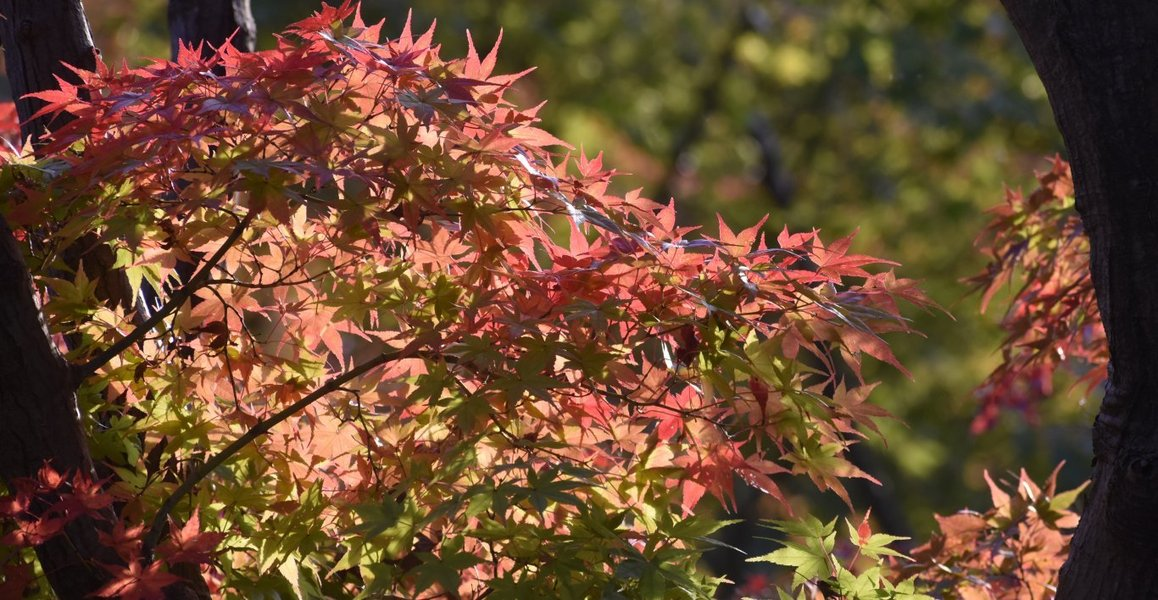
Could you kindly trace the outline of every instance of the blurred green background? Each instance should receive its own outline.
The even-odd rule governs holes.
[[[999,475],[1023,466],[1038,479],[1065,458],[1062,485],[1072,487],[1084,478],[1089,461],[1088,432],[1097,404],[1059,381],[1059,396],[1041,407],[1039,424],[1007,414],[994,431],[975,437],[968,432],[976,407],[972,392],[998,361],[1000,303],[986,316],[960,280],[981,270],[985,261],[971,246],[985,221],[983,210],[1000,202],[1004,185],[1033,187],[1032,170],[1045,168],[1044,156],[1063,151],[1043,89],[997,0],[571,0],[565,3],[510,0],[365,0],[362,11],[367,19],[386,18],[385,34],[396,36],[412,7],[415,28],[422,31],[436,18],[444,57],[464,56],[468,28],[482,52],[504,31],[498,73],[537,67],[517,88],[524,105],[550,100],[542,112],[545,128],[591,153],[603,151],[608,164],[627,174],[618,180],[621,191],[641,186],[653,198],[676,197],[686,223],[704,223],[711,233],[717,212],[734,225],[751,223],[770,212],[769,230],[821,228],[827,240],[859,230],[855,250],[901,262],[900,275],[921,280],[929,295],[953,314],[911,314],[924,335],[890,339],[913,379],[876,364],[865,372],[884,381],[872,397],[899,418],[883,424],[886,440],[874,439],[857,450],[856,460],[885,485],[855,487],[857,507],[873,506],[879,527],[922,540],[932,531],[932,514],[988,505],[981,470]],[[86,2],[96,41],[110,64],[168,54],[164,0]],[[317,8],[316,0],[252,0],[262,48],[273,46],[273,33]],[[799,485],[800,506],[826,520],[846,510],[837,500],[810,495]],[[716,555],[711,568],[743,578],[741,558]],[[748,548],[753,527],[733,527],[726,539]],[[757,500],[745,506],[744,517],[772,516]]]

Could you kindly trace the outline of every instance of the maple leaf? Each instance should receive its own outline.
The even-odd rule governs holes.
[[[155,561],[147,567],[143,567],[139,561],[132,561],[126,567],[116,566],[105,566],[106,570],[113,574],[113,580],[92,594],[97,597],[108,598],[118,598],[122,600],[156,600],[164,597],[163,591],[165,587],[182,580],[181,578],[163,570],[164,564],[160,561]]]
[[[0,544],[16,547],[29,547],[39,545],[50,539],[61,532],[70,519],[63,517],[42,517],[37,519],[17,521],[16,527],[6,535],[0,538]]]
[[[199,510],[195,510],[183,526],[179,527],[174,523],[170,522],[170,538],[157,549],[169,564],[185,562],[199,564],[209,563],[212,559],[213,551],[226,535],[220,532],[203,532],[200,528]]]
[[[1050,171],[1036,174],[1039,187],[1027,196],[1016,190],[1006,190],[1005,202],[989,212],[994,216],[977,240],[976,246],[991,259],[984,272],[967,280],[982,293],[983,312],[995,294],[1013,281],[1015,290],[1001,325],[1008,334],[1001,347],[1004,360],[975,391],[981,403],[970,430],[977,434],[991,428],[1002,408],[1017,409],[1033,420],[1037,404],[1052,393],[1053,374],[1062,369],[1072,370],[1088,391],[1105,379],[1109,356],[1108,345],[1099,317],[1089,270],[1089,243],[1074,207],[1074,189],[1069,163],[1055,156]]]
[[[59,472],[46,463],[38,470],[37,479],[42,485],[44,490],[49,491],[56,490],[67,479],[67,475]]]
[[[468,54],[465,66],[465,74],[467,77],[484,80],[490,77],[496,65],[498,50],[501,44],[503,36],[501,29],[492,48],[484,59],[480,60],[471,34],[468,29],[466,33],[467,39]]]
[[[858,545],[863,545],[867,543],[872,534],[872,530],[870,521],[871,513],[871,507],[865,514],[861,522],[856,528],[857,542]]]
[[[141,539],[144,528],[144,524],[128,525],[123,521],[117,521],[109,532],[102,531],[98,533],[101,544],[113,549],[127,562],[134,562],[139,555]]]
[[[9,517],[17,517],[27,510],[31,501],[31,494],[24,492],[19,492],[15,494],[0,496],[0,516]]]
[[[68,511],[78,516],[82,514],[95,514],[112,505],[115,500],[114,495],[105,489],[103,481],[96,481],[85,475],[80,474],[72,479],[70,492],[63,495],[63,502],[67,503]]]

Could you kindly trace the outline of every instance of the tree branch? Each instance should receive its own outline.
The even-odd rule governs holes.
[[[82,365],[76,366],[73,380],[77,385],[122,352],[139,341],[165,318],[187,301],[208,279],[211,270],[216,267],[226,253],[238,240],[254,219],[257,211],[250,211],[240,221],[221,246],[182,287],[172,294],[167,302],[147,319],[122,338]]]
[[[145,565],[153,561],[153,552],[163,533],[167,518],[183,497],[192,492],[193,488],[242,449],[277,425],[330,393],[340,389],[343,385],[373,369],[391,362],[420,355],[419,348],[438,338],[438,332],[417,338],[402,349],[383,353],[334,377],[305,397],[258,423],[236,440],[213,456],[187,478],[181,484],[165,501],[157,512],[143,541],[141,560]]]

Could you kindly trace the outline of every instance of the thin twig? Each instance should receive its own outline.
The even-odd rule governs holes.
[[[207,281],[211,270],[216,267],[225,254],[242,235],[256,215],[256,211],[250,211],[240,221],[221,246],[182,287],[173,293],[164,305],[124,337],[98,354],[87,362],[74,368],[74,382],[78,384],[96,372],[99,368],[142,339],[165,318],[182,305]]]
[[[277,425],[330,393],[339,389],[348,382],[384,364],[419,355],[419,348],[431,341],[431,336],[424,336],[414,340],[403,349],[383,353],[332,378],[313,392],[271,416],[260,421],[240,437],[213,456],[188,477],[180,485],[165,501],[157,512],[143,541],[141,556],[144,565],[153,561],[153,552],[162,535],[169,515],[183,497],[191,493],[194,487],[246,446]]]

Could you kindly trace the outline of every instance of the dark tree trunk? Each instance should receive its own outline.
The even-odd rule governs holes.
[[[69,367],[52,342],[42,320],[29,272],[12,233],[0,217],[0,476],[8,487],[15,478],[35,477],[38,470],[47,462],[60,472],[92,474],[93,466],[81,426]],[[109,577],[96,561],[116,565],[117,557],[97,541],[99,521],[88,517],[72,521],[64,533],[35,548],[37,556],[57,596],[64,599],[83,598],[100,587]],[[43,496],[33,510],[42,510],[55,499]],[[110,523],[114,516],[110,509],[103,515]]]
[[[0,476],[7,486],[16,478],[36,477],[37,471],[48,462],[59,471],[92,475],[93,467],[81,425],[69,366],[58,352],[43,323],[32,280],[17,243],[7,225],[0,218]],[[80,2],[27,2],[8,0],[0,2],[0,36],[14,97],[56,87],[55,77],[76,82],[76,75],[61,65],[62,61],[90,69],[95,67],[94,49]],[[96,561],[115,564],[117,556],[98,542],[99,520],[91,517],[74,520],[64,533],[35,548],[50,584],[60,598],[82,598],[98,589],[109,577]],[[16,101],[23,136],[35,140],[60,121],[43,117],[31,120],[41,101],[20,98]],[[44,496],[32,508],[42,511],[54,498]],[[114,515],[109,510],[104,516],[111,520]]]
[[[179,42],[198,44],[205,41],[206,45],[202,50],[203,55],[208,55],[233,35],[232,45],[240,50],[250,52],[254,51],[256,42],[256,26],[250,8],[250,0],[169,0],[168,11],[172,57],[176,57]]]
[[[37,139],[46,131],[60,123],[50,123],[48,116],[33,120],[29,118],[44,104],[38,100],[22,98],[23,94],[57,88],[55,76],[74,83],[79,83],[75,74],[63,66],[62,62],[89,70],[95,70],[95,50],[81,3],[77,0],[30,1],[26,0],[0,0],[0,13],[4,18],[0,25],[0,43],[4,48],[7,71],[21,124],[22,137]]]
[[[1073,168],[1078,210],[1091,243],[1091,273],[1110,348],[1110,380],[1093,432],[1094,466],[1085,510],[1061,579],[1058,599],[1114,598],[1124,600],[1158,597],[1158,449],[1158,50],[1158,4],[1152,0],[1061,2],[1054,0],[1002,0],[1045,86]]]

